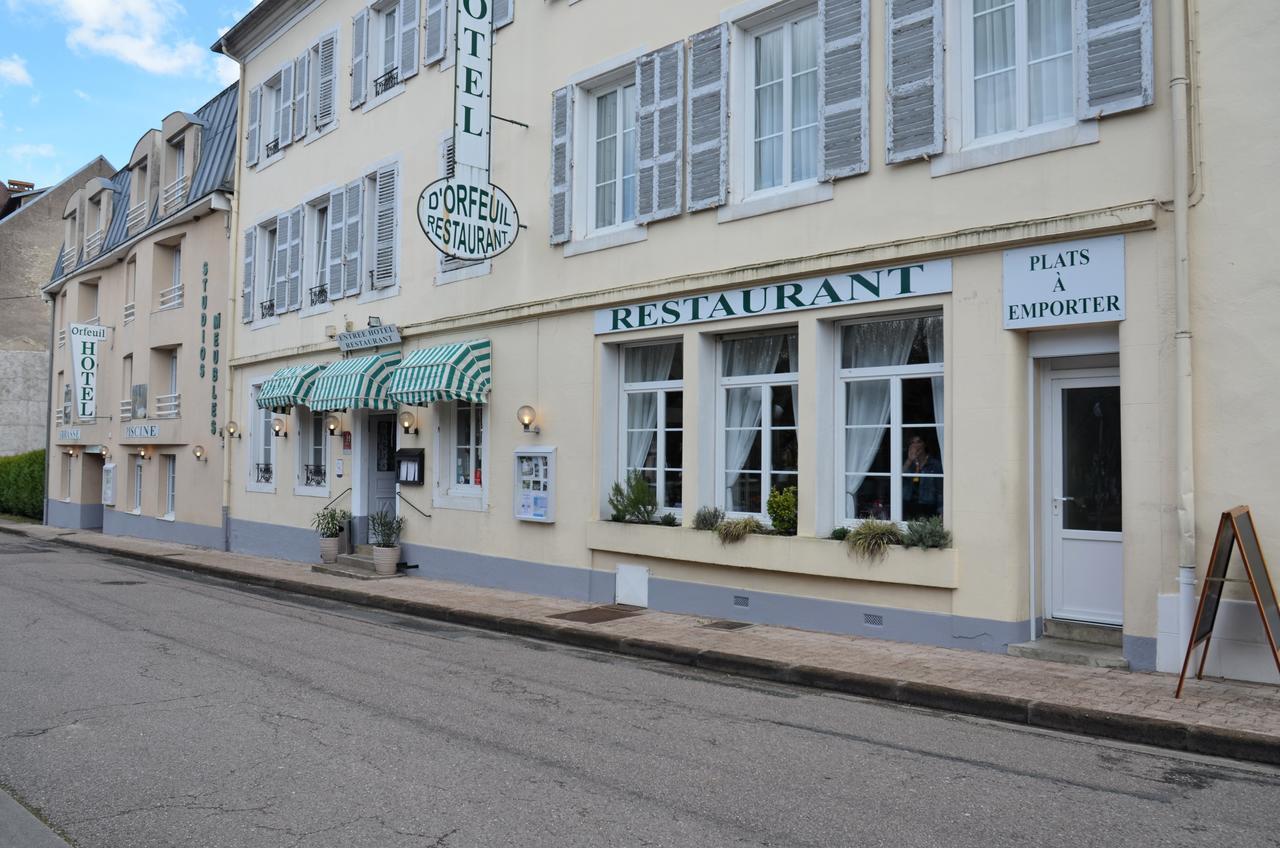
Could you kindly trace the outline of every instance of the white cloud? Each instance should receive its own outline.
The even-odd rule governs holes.
[[[0,83],[29,86],[34,83],[26,67],[26,60],[17,54],[13,54],[7,58],[0,58]]]
[[[31,96],[29,102],[32,107],[37,106],[41,102],[42,96],[40,93],[36,93]]]
[[[8,156],[16,160],[27,161],[38,158],[52,158],[57,154],[53,145],[47,143],[35,144],[24,143],[9,146],[4,152]]]
[[[92,100],[91,96],[82,90],[77,88],[78,89],[73,89],[72,93],[81,100],[88,101]]]

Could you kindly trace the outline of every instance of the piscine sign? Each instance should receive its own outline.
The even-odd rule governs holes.
[[[842,273],[721,292],[687,296],[598,310],[595,316],[595,333],[600,334],[727,319],[871,302],[950,292],[952,287],[951,259],[877,269]]]
[[[107,337],[108,329],[97,325],[83,324],[69,324],[68,331],[71,341],[71,350],[73,370],[75,411],[78,419],[87,420],[96,418],[96,380],[98,368],[99,346]]]
[[[125,438],[130,440],[154,438],[159,438],[159,425],[151,424],[153,425],[133,425],[125,427]]]
[[[490,181],[492,112],[491,107],[493,9],[491,0],[457,0],[455,33],[454,174],[427,185],[419,197],[418,214],[423,231],[441,253],[459,260],[483,260],[499,255],[512,246],[519,232],[519,213],[508,194]]]
[[[1123,235],[1064,242],[1005,251],[1003,265],[1003,318],[1005,329],[1020,329],[1120,321],[1125,318],[1125,256]]]

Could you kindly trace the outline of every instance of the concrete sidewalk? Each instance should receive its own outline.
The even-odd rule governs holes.
[[[416,578],[368,582],[314,573],[297,563],[95,533],[0,521],[0,531],[128,557],[144,562],[264,586],[551,641],[1030,725],[1213,755],[1280,765],[1280,687],[1219,680],[1189,681],[1182,700],[1174,700],[1175,676],[1063,665],[1007,656],[759,625],[731,631],[708,628],[709,619],[653,611],[592,625],[548,617],[585,608],[586,603]]]

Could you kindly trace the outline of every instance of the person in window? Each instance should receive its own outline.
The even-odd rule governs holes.
[[[942,477],[924,475],[941,475],[943,471],[941,462],[931,455],[923,439],[917,435],[909,439],[907,457],[903,470],[903,519],[908,520],[942,514]]]

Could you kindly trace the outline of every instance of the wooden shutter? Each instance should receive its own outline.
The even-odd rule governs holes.
[[[689,41],[689,126],[688,130],[689,168],[687,205],[690,212],[724,205],[727,199],[728,183],[728,86],[729,28],[726,23],[693,35]]]
[[[296,310],[300,308],[302,300],[301,286],[302,280],[302,243],[304,212],[302,205],[297,205],[289,215],[289,221],[287,303],[287,310]]]
[[[288,296],[288,284],[289,276],[288,272],[290,229],[289,213],[277,217],[275,261],[275,274],[272,298],[274,302],[275,314],[279,315],[287,310]]]
[[[440,177],[450,178],[455,176],[454,141],[453,136],[449,135],[443,138],[440,144]],[[446,273],[481,264],[482,262],[458,259],[441,254],[439,254],[439,273]]]
[[[293,70],[294,84],[293,122],[292,132],[294,141],[300,141],[305,137],[307,130],[307,111],[309,87],[309,77],[310,49],[302,53],[294,62]]]
[[[260,116],[261,94],[261,86],[255,86],[250,90],[247,107],[247,130],[244,161],[246,165],[252,166],[257,164],[259,157]]]
[[[448,3],[444,0],[427,0],[426,11],[426,42],[424,52],[424,64],[431,65],[441,61],[445,56],[447,44],[446,33],[449,24],[446,19]]]
[[[398,176],[397,166],[393,165],[378,169],[375,184],[374,263],[371,285],[374,289],[393,286],[397,278],[397,262]]]
[[[417,75],[419,68],[419,32],[420,28],[419,9],[420,0],[399,0],[400,41],[399,75],[402,80]]]
[[[352,27],[352,55],[350,105],[352,109],[358,108],[365,103],[367,92],[367,64],[368,8],[357,13],[353,18]]]
[[[942,0],[886,0],[886,19],[890,22],[886,34],[886,161],[892,163],[903,162],[941,153],[944,148],[943,83],[943,15]]]
[[[567,86],[554,92],[552,96],[552,114],[551,118],[552,136],[551,158],[550,243],[554,245],[569,241],[571,233],[573,151],[572,146],[572,132],[573,86]]]
[[[337,80],[337,55],[336,36],[327,36],[318,42],[318,67],[316,91],[313,96],[314,106],[314,125],[318,130],[328,125],[335,118],[335,96]]]
[[[254,317],[254,272],[256,228],[251,227],[244,230],[244,251],[242,285],[242,322],[251,323]]]
[[[344,210],[345,214],[343,291],[345,295],[359,294],[361,287],[361,245],[363,226],[363,179],[358,179],[345,186]]]
[[[293,62],[286,62],[282,68],[280,74],[279,105],[279,129],[278,144],[281,149],[292,142],[293,88]]]
[[[821,112],[819,126],[820,147],[823,163],[821,178],[828,181],[863,173],[868,170],[868,119],[866,83],[868,74],[866,39],[868,24],[868,0],[819,0],[819,17],[822,42],[819,66],[819,100]]]
[[[637,165],[637,222],[642,224],[679,215],[683,208],[683,145],[684,43],[678,42],[646,54],[635,61],[638,96],[637,135],[638,158]]]
[[[1076,113],[1079,119],[1089,119],[1149,106],[1154,102],[1152,34],[1152,0],[1074,0],[1075,39],[1078,52],[1077,62]]]
[[[328,221],[328,256],[320,260],[327,261],[327,274],[328,300],[332,301],[342,298],[344,291],[344,237],[346,226],[344,211],[345,188],[339,188],[329,194]]]
[[[493,28],[495,31],[499,28],[511,23],[514,17],[514,0],[493,0]]]

